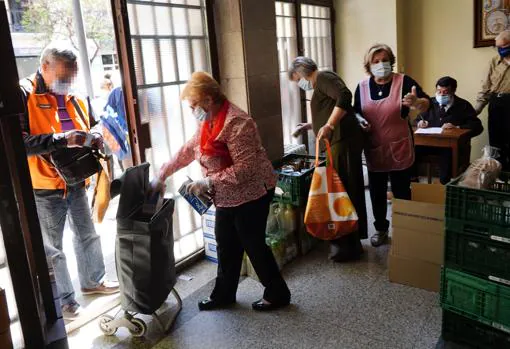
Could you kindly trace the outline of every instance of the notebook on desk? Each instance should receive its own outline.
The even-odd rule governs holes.
[[[429,128],[420,128],[415,131],[415,134],[441,134],[443,130],[441,127],[431,127]]]

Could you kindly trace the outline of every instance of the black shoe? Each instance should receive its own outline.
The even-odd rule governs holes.
[[[330,249],[329,259],[335,262],[341,263],[359,260],[362,256],[364,252],[363,248],[359,239],[356,246],[339,245],[331,244]]]
[[[378,247],[386,243],[388,239],[388,231],[378,231],[370,239],[372,246],[377,247]]]
[[[200,311],[204,311],[218,309],[227,307],[231,305],[235,304],[235,301],[227,302],[221,302],[208,298],[198,302],[198,307]]]
[[[350,251],[343,253],[338,254],[334,256],[330,256],[330,259],[335,262],[339,263],[343,263],[360,260],[364,251],[362,249],[360,253],[360,251]]]
[[[289,305],[290,301],[283,302],[273,303],[268,304],[263,301],[263,299],[261,299],[257,301],[252,303],[252,308],[257,311],[269,311],[278,309]]]

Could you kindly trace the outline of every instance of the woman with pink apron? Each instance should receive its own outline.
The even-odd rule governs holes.
[[[355,109],[359,115],[358,119],[366,135],[364,151],[367,164],[369,179],[369,186],[373,212],[375,220],[374,224],[376,232],[371,238],[372,246],[379,246],[385,243],[388,237],[389,222],[386,218],[387,214],[387,199],[388,177],[391,183],[391,187],[394,197],[401,199],[410,199],[411,168],[414,162],[414,149],[412,133],[408,119],[408,115],[411,108],[421,111],[427,110],[429,105],[428,97],[413,79],[403,74],[393,73],[393,66],[395,62],[395,57],[388,46],[378,44],[370,48],[365,58],[365,68],[370,77],[359,83],[355,95]]]

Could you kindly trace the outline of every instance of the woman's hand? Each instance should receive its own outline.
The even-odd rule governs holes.
[[[212,198],[211,191],[211,183],[209,178],[204,178],[206,179],[202,179],[194,181],[190,183],[186,186],[186,193],[190,193],[194,195],[199,197],[201,196],[206,198],[210,200]]]
[[[165,193],[166,189],[166,185],[164,181],[159,178],[156,178],[151,181],[149,188],[147,192],[147,196],[150,197],[158,193],[162,195]]]
[[[428,123],[426,120],[420,120],[417,125],[418,128],[427,128],[429,124]]]
[[[318,133],[317,136],[320,142],[321,141],[325,139],[330,140],[332,136],[333,132],[332,128],[328,125],[330,124],[327,124],[322,127],[321,128]]]
[[[415,108],[418,101],[417,93],[416,90],[416,86],[413,86],[410,93],[408,93],[403,97],[402,102],[403,105],[410,108]]]
[[[311,129],[312,128],[312,124],[310,123],[299,123],[296,127],[292,135],[292,136],[296,138],[302,134],[303,133]]]

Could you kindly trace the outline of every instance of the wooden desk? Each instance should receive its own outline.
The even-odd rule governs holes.
[[[471,147],[470,142],[471,138],[470,134],[470,130],[464,129],[449,129],[444,131],[440,134],[414,134],[415,145],[433,147],[451,148],[452,152],[452,178],[456,177],[469,166],[470,160],[470,151]]]

